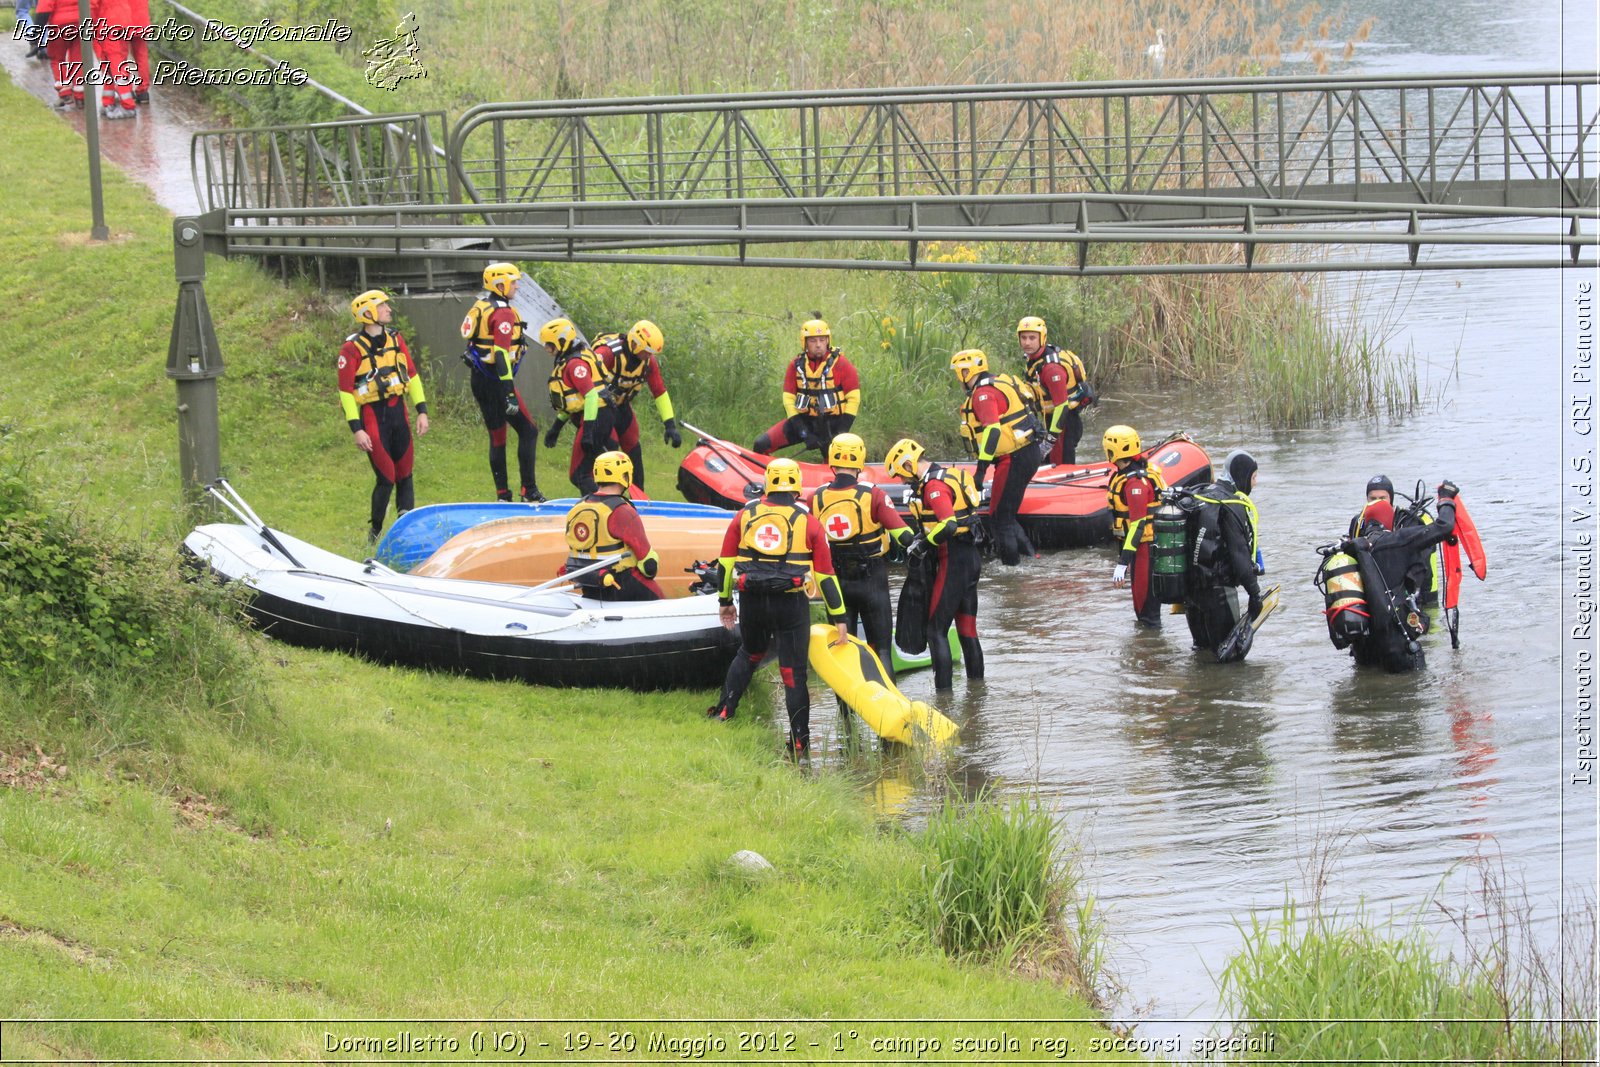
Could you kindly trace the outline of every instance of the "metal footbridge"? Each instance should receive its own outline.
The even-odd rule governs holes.
[[[448,123],[442,112],[364,116],[313,125],[208,131],[193,138],[192,163],[207,251],[291,259],[429,289],[455,285],[492,257],[530,261],[674,263],[1033,273],[1059,275],[1547,267],[1595,260],[1600,74],[1531,74],[1486,77],[1316,77],[921,88],[484,104]]]

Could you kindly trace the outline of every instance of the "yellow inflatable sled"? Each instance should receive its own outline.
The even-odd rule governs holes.
[[[811,667],[867,725],[883,739],[900,743],[941,747],[953,742],[959,730],[952,721],[924,702],[909,700],[894,686],[873,649],[865,642],[852,636],[846,644],[836,645],[837,629],[833,625],[817,624],[811,627],[809,658]]]

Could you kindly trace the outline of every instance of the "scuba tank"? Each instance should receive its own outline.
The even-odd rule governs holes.
[[[1187,513],[1171,497],[1153,513],[1153,539],[1150,550],[1151,586],[1153,594],[1159,603],[1170,604],[1182,603],[1187,590],[1186,573],[1189,542]]]
[[[1370,618],[1359,564],[1355,557],[1338,546],[1331,546],[1333,550],[1326,554],[1314,582],[1324,592],[1326,617],[1331,641],[1336,649],[1342,649],[1370,633]]]

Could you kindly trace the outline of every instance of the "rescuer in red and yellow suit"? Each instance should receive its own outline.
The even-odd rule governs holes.
[[[620,555],[622,559],[578,577],[573,581],[586,597],[608,601],[635,601],[663,599],[664,593],[655,580],[660,560],[650,545],[641,518],[627,494],[632,478],[632,461],[621,451],[608,451],[597,458],[592,475],[598,487],[572,507],[566,518],[566,537],[570,555],[558,574],[566,575],[608,557]]]
[[[424,387],[403,337],[387,325],[393,320],[388,297],[382,290],[370,290],[355,297],[350,308],[361,329],[348,337],[340,349],[337,364],[341,406],[357,447],[368,454],[376,479],[371,498],[369,540],[376,541],[382,529],[390,498],[394,493],[397,516],[414,508],[412,434],[407,418],[406,399],[416,405],[416,435],[425,435],[429,428]]]
[[[1073,352],[1048,343],[1046,322],[1036,315],[1021,318],[1017,327],[1019,345],[1025,358],[1025,377],[1035,392],[1040,405],[1044,433],[1040,448],[1043,464],[1075,464],[1077,447],[1083,432],[1082,409],[1094,402],[1094,392],[1088,384],[1082,360]]]
[[[513,263],[491,263],[482,274],[486,295],[474,303],[461,323],[461,335],[469,342],[461,358],[471,369],[471,389],[490,439],[489,463],[498,501],[511,502],[506,456],[507,427],[516,432],[521,501],[542,502],[545,498],[537,486],[536,461],[538,427],[516,388],[515,373],[526,347],[525,324],[510,303],[523,274]]]
[[[1113,583],[1119,585],[1131,583],[1134,610],[1138,624],[1152,628],[1161,628],[1160,604],[1153,592],[1149,549],[1154,537],[1153,512],[1166,485],[1158,470],[1149,467],[1137,431],[1125,425],[1116,425],[1107,429],[1102,437],[1106,458],[1117,467],[1108,484],[1108,497],[1112,515],[1112,532],[1120,547],[1119,561],[1112,576]]]
[[[648,320],[639,320],[624,335],[608,334],[595,339],[593,351],[604,371],[604,379],[586,392],[579,443],[587,455],[598,455],[613,438],[617,449],[631,456],[635,486],[644,489],[644,472],[638,422],[631,403],[640,389],[648,386],[663,424],[664,442],[675,449],[683,444],[657,358],[664,347],[664,336],[658,325]]]
[[[594,491],[593,468],[598,456],[585,447],[584,424],[587,395],[606,382],[605,368],[588,344],[581,339],[575,325],[570,319],[558,318],[547,322],[540,328],[539,339],[553,359],[548,385],[550,403],[555,411],[555,418],[544,439],[546,448],[555,448],[564,424],[571,421],[575,429],[569,464],[569,481],[585,495]],[[616,441],[614,433],[596,447],[608,448]]]
[[[866,447],[862,438],[852,433],[840,433],[833,438],[827,456],[835,476],[832,482],[816,490],[806,502],[826,537],[844,600],[846,629],[855,631],[858,621],[886,671],[893,675],[891,648],[893,624],[887,572],[887,552],[891,539],[902,544],[911,540],[910,530],[880,487],[860,485],[858,479],[866,462]]]
[[[773,459],[766,471],[764,496],[745,505],[729,524],[722,548],[721,621],[730,629],[739,622],[742,645],[729,669],[719,702],[708,710],[708,716],[726,721],[732,718],[755,669],[772,645],[776,644],[789,724],[788,752],[797,757],[810,751],[808,672],[810,612],[805,586],[808,574],[814,576],[830,621],[837,624],[839,643],[847,640],[842,593],[834,573],[829,544],[820,524],[798,500],[802,480],[798,463],[788,458]],[[735,590],[740,595],[737,611],[732,603]]]
[[[804,351],[787,364],[782,397],[787,417],[756,438],[752,450],[765,455],[798,442],[827,456],[833,436],[849,431],[859,409],[860,387],[858,371],[839,350],[831,346],[831,329],[825,321],[815,318],[802,324],[801,337]]]
[[[1031,405],[1032,395],[1028,386],[1007,374],[991,375],[985,352],[973,348],[955,353],[949,364],[968,392],[960,411],[963,438],[978,462],[973,478],[981,495],[987,471],[992,464],[995,478],[989,504],[989,530],[1002,565],[1017,566],[1023,553],[1034,556],[1034,550],[1016,519],[1028,482],[1041,464],[1036,438],[1041,427]]]
[[[953,687],[953,660],[946,636],[953,622],[959,639],[968,679],[984,678],[984,656],[977,632],[978,588],[982,559],[973,534],[980,500],[975,482],[964,469],[949,469],[930,463],[925,469],[920,465],[925,449],[909,437],[896,442],[885,456],[886,473],[905,481],[911,487],[911,513],[921,533],[907,546],[908,567],[919,566],[928,553],[935,553],[936,570],[928,596],[927,647],[932,660],[936,690],[947,690]]]

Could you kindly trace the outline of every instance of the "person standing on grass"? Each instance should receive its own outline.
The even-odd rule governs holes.
[[[805,587],[807,576],[814,576],[830,621],[837,625],[839,644],[848,641],[843,596],[833,568],[829,544],[820,524],[798,499],[801,487],[800,466],[790,458],[774,459],[766,469],[764,496],[746,504],[730,522],[721,551],[723,582],[719,600],[721,621],[728,629],[740,623],[741,646],[729,668],[719,702],[708,709],[708,716],[725,722],[733,717],[755,668],[775,643],[789,722],[788,754],[795,758],[808,754],[810,706],[808,682],[810,611]],[[736,590],[740,599],[736,610],[732,596]]]
[[[429,428],[426,399],[422,382],[404,338],[389,326],[394,315],[388,297],[382,290],[369,290],[355,297],[350,308],[361,329],[347,337],[336,360],[341,406],[357,447],[368,455],[376,480],[371,496],[368,542],[376,542],[382,530],[390,499],[394,495],[397,516],[414,508],[412,432],[407,417],[406,400],[416,405],[416,435],[425,435]]]
[[[858,371],[838,348],[831,346],[831,327],[818,317],[803,323],[801,329],[803,351],[788,364],[783,387],[783,401],[787,416],[755,439],[753,450],[764,455],[793,444],[803,444],[806,449],[814,449],[826,456],[834,435],[850,431],[859,408],[860,388]]]
[[[644,489],[644,471],[639,424],[631,404],[640,389],[649,387],[661,419],[665,444],[678,449],[683,443],[658,360],[665,344],[663,331],[651,320],[638,320],[624,335],[609,334],[596,338],[591,347],[604,372],[604,379],[586,392],[579,441],[585,457],[596,457],[615,441],[615,448],[628,454],[632,462],[634,486]],[[592,467],[592,458],[584,461]]]
[[[474,303],[461,324],[461,335],[469,342],[461,358],[471,369],[471,389],[490,439],[489,462],[497,500],[511,503],[506,456],[507,428],[516,432],[521,502],[543,502],[545,498],[538,488],[535,469],[538,427],[515,387],[515,372],[526,349],[525,324],[510,303],[523,273],[512,263],[494,263],[485,268],[482,281],[487,294]]]

